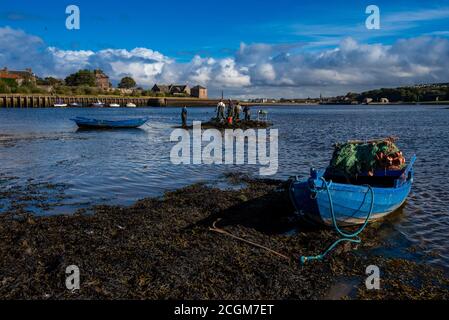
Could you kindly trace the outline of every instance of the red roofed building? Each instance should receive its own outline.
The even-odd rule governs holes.
[[[29,81],[33,83],[34,85],[36,82],[36,77],[32,71],[31,69],[25,69],[25,71],[15,71],[9,70],[5,67],[6,68],[0,69],[0,79],[2,79],[15,80],[19,86],[20,85],[25,81]]]

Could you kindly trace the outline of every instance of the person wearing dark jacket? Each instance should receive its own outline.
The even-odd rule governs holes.
[[[245,121],[250,121],[251,113],[249,106],[245,106],[243,110],[243,112],[245,116],[244,119],[245,117]]]
[[[227,112],[227,118],[233,118],[234,116],[234,104],[232,100],[230,98],[229,101]]]
[[[187,108],[185,105],[182,109],[181,114],[182,123],[182,127],[186,127],[187,125]]]

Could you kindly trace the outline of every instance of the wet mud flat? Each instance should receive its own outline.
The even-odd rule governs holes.
[[[56,184],[40,182],[30,178],[23,184],[18,177],[5,175],[4,173],[0,173],[0,212],[16,215],[25,215],[29,213],[38,211],[43,213],[49,210],[63,205],[63,201],[69,198],[65,193],[65,191],[69,186],[65,184]]]
[[[4,147],[6,148],[10,147],[14,147],[20,143],[26,143],[38,141],[57,141],[80,140],[88,140],[84,137],[76,137],[70,134],[65,133],[61,133],[55,132],[56,133],[40,134],[28,134],[18,135],[4,134],[0,134],[0,147]]]
[[[0,217],[0,298],[5,299],[248,299],[311,299],[334,298],[383,299],[449,299],[449,280],[443,271],[420,263],[370,254],[371,249],[383,246],[383,240],[377,237],[381,224],[372,225],[362,234],[363,244],[356,246],[349,244],[340,246],[322,262],[312,262],[303,266],[298,261],[300,256],[320,253],[337,238],[332,230],[311,226],[294,215],[286,192],[287,182],[271,180],[255,180],[248,177],[231,175],[227,178],[232,183],[243,183],[245,187],[238,190],[223,190],[200,184],[167,193],[162,197],[140,200],[131,207],[97,206],[94,214],[80,211],[70,216],[37,217],[21,212],[10,212]],[[65,270],[68,265],[78,265],[81,277],[80,291],[69,291],[65,286]],[[381,271],[381,290],[366,290],[366,268],[370,265],[377,265]],[[281,256],[211,229],[214,225],[221,230],[279,252]],[[353,290],[339,289],[342,283],[351,283]]]

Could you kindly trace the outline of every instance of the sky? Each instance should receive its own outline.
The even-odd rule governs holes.
[[[297,0],[238,0],[140,1],[30,0],[0,1],[0,66],[18,70],[30,67],[40,76],[53,76],[62,78],[82,68],[102,68],[115,84],[124,76],[132,76],[143,88],[151,88],[154,83],[187,83],[192,86],[198,84],[209,87],[209,96],[220,96],[222,90],[228,95],[241,98],[270,97],[300,98],[338,95],[382,87],[390,87],[432,82],[449,82],[449,1],[385,0],[360,1],[346,0],[321,1]],[[70,5],[77,5],[80,10],[80,30],[66,29],[66,8]],[[380,10],[380,30],[368,30],[364,23],[369,15],[365,12],[368,5],[376,5]]]

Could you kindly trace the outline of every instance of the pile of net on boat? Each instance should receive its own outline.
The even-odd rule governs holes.
[[[371,176],[373,176],[377,170],[401,170],[405,167],[406,163],[404,156],[395,143],[396,138],[390,137],[388,138],[370,141],[351,141],[341,144],[336,144],[332,159],[326,173],[333,176],[356,177],[361,174]]]

